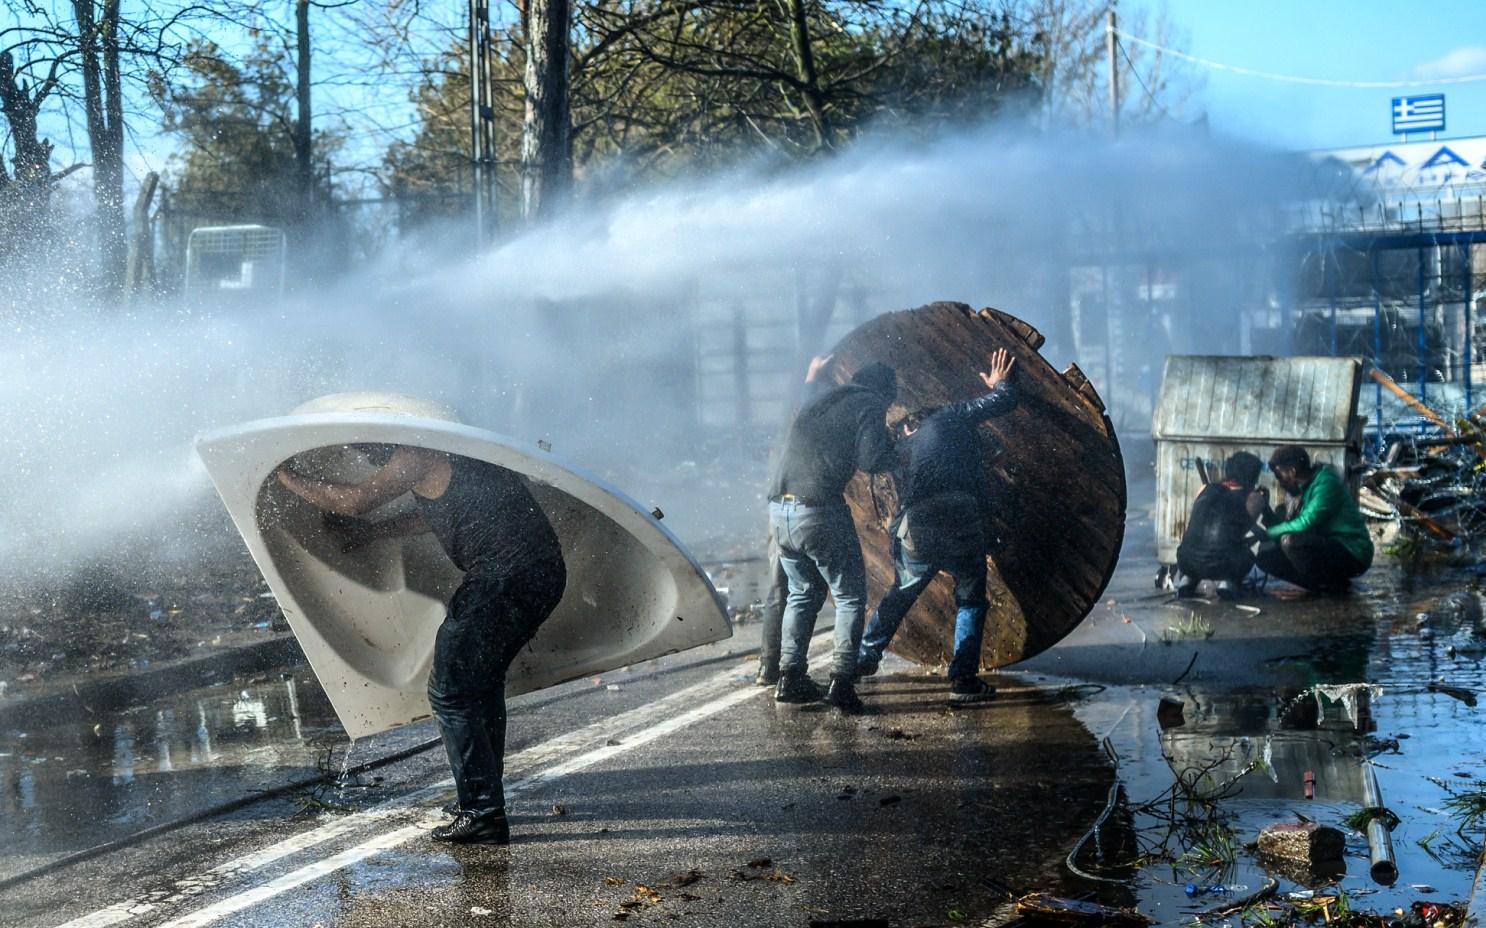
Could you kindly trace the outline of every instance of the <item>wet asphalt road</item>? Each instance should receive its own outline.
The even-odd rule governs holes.
[[[441,753],[428,751],[358,778],[364,786],[276,797],[5,890],[6,925],[587,925],[620,921],[713,925],[806,925],[815,920],[882,918],[894,926],[980,923],[1001,901],[983,877],[1021,888],[1067,889],[1060,857],[1099,811],[1112,774],[1094,739],[1055,695],[1006,679],[1000,700],[975,707],[949,707],[943,680],[899,661],[862,688],[872,712],[848,718],[821,707],[779,707],[752,683],[755,661],[740,654],[756,630],[745,627],[734,640],[644,667],[522,697],[513,705],[509,771],[515,840],[511,848],[435,846],[425,835],[451,791]],[[160,802],[175,814],[242,787],[203,772],[222,768],[263,769],[262,747],[197,768],[162,771],[146,743],[134,782],[143,809]],[[33,864],[95,843],[121,830],[93,800],[74,803],[53,802],[45,855],[23,836],[6,843]],[[303,775],[318,743],[279,755],[284,781]],[[392,744],[361,743],[352,750],[352,765],[388,751]],[[433,733],[414,725],[394,735],[403,746]],[[301,725],[316,725],[314,700],[303,700]],[[264,714],[287,711],[269,699]]]
[[[1403,581],[1391,566],[1379,565],[1352,598],[1295,603],[1256,599],[1248,612],[1222,603],[1175,603],[1151,589],[1150,522],[1133,516],[1123,560],[1102,606],[1060,646],[996,678],[1002,698],[983,706],[950,708],[942,679],[892,657],[862,691],[872,712],[850,719],[820,707],[779,707],[753,681],[756,625],[715,646],[515,699],[508,770],[515,840],[510,848],[438,846],[426,838],[451,790],[441,752],[430,750],[352,778],[351,785],[282,794],[0,891],[0,925],[579,925],[624,923],[786,926],[874,918],[894,927],[1000,923],[1006,908],[987,878],[1014,889],[1097,895],[1106,904],[1137,905],[1166,924],[1185,923],[1210,900],[1186,898],[1181,885],[1205,876],[1166,865],[1112,870],[1124,884],[1092,884],[1070,874],[1062,861],[1101,811],[1117,774],[1125,811],[1169,788],[1173,767],[1234,745],[1253,750],[1275,735],[1274,773],[1227,806],[1238,840],[1300,808],[1333,825],[1355,809],[1349,760],[1379,739],[1397,739],[1379,763],[1385,802],[1405,817],[1395,842],[1403,877],[1395,887],[1378,886],[1366,877],[1366,846],[1350,838],[1345,887],[1359,902],[1390,911],[1431,886],[1430,899],[1463,898],[1474,872],[1475,854],[1455,851],[1440,774],[1469,784],[1486,778],[1486,751],[1475,708],[1424,686],[1435,678],[1486,691],[1479,609],[1469,621],[1436,608],[1439,594],[1462,584],[1449,576]],[[302,672],[176,696],[131,710],[98,731],[86,720],[52,719],[0,748],[0,878],[155,824],[317,773],[363,763],[433,738],[427,723],[365,741],[350,750],[314,681]],[[1284,715],[1296,694],[1313,684],[1368,680],[1384,688],[1364,731],[1355,736],[1335,705],[1320,725]],[[1086,847],[1084,868],[1134,857],[1128,811],[1105,833],[1105,855]],[[1306,806],[1292,767],[1321,771],[1320,794]],[[1257,885],[1266,875],[1244,859],[1216,880]],[[1162,696],[1182,703],[1187,720],[1172,729],[1154,711]],[[1137,836],[1145,846],[1166,835],[1146,829]],[[1117,769],[1099,746],[1109,736]]]

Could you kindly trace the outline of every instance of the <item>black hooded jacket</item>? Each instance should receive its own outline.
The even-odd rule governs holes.
[[[983,421],[1011,410],[1017,403],[1017,393],[1011,381],[1005,379],[981,397],[944,406],[930,414],[906,441],[907,461],[903,475],[897,482],[901,512],[926,499],[953,494],[968,496],[984,503],[987,490],[983,469],[982,445],[976,427]]]
[[[896,466],[896,455],[885,426],[888,401],[882,389],[852,383],[819,392],[802,407],[791,425],[770,484],[770,499],[790,493],[818,505],[838,503],[855,470],[873,473],[890,471]]]

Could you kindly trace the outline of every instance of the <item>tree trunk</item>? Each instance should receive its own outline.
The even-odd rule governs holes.
[[[790,23],[791,45],[796,66],[797,76],[817,141],[817,148],[833,148],[832,126],[826,108],[825,97],[820,85],[813,54],[813,46],[809,31],[805,0],[787,0]]]
[[[154,255],[154,232],[149,210],[159,181],[159,174],[151,171],[144,180],[134,206],[125,282],[125,298],[127,302],[135,302],[153,293],[155,286]]]
[[[525,7],[526,21],[525,112],[522,143],[523,217],[530,222],[550,215],[570,191],[572,177],[571,128],[569,101],[569,37],[571,25],[571,0],[530,0]]]
[[[101,18],[95,18],[93,0],[72,0],[78,30],[84,91],[84,110],[92,158],[94,191],[103,285],[107,293],[118,293],[124,279],[126,250],[123,198],[123,127],[118,34],[120,0],[103,0]]]
[[[32,91],[17,83],[13,56],[7,51],[0,54],[0,112],[9,124],[9,134],[14,146],[13,172],[8,173],[0,162],[0,263],[34,252],[46,234],[52,178],[50,166],[51,144],[39,138],[36,117],[42,103],[55,84],[55,73]]]
[[[837,306],[843,272],[841,266],[833,261],[826,261],[815,286],[810,286],[809,275],[802,269],[796,271],[796,312],[797,346],[793,382],[798,386],[803,383],[805,373],[811,358],[824,352],[826,335]]]
[[[297,184],[302,219],[307,220],[313,211],[314,184],[311,94],[311,52],[308,9],[309,0],[296,0],[297,65],[296,85],[297,97],[297,118],[294,136]]]

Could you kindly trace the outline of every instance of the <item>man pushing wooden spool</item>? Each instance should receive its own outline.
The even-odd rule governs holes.
[[[824,375],[843,385],[874,365],[888,364],[897,372],[897,393],[887,412],[887,423],[921,420],[932,412],[984,400],[997,351],[1004,350],[1015,373],[1015,404],[998,404],[993,417],[977,417],[970,425],[979,441],[979,501],[964,512],[984,540],[986,615],[976,671],[1000,667],[1040,653],[1070,632],[1097,603],[1116,565],[1125,525],[1126,485],[1118,442],[1099,396],[1075,365],[1060,374],[1038,353],[1044,338],[1031,326],[1005,313],[954,303],[937,303],[879,317],[854,330],[833,349],[833,363]],[[857,473],[844,492],[861,543],[870,604],[879,604],[902,578],[900,525],[894,480],[886,473]],[[956,581],[941,571],[919,594],[895,632],[875,639],[901,656],[927,665],[949,665],[964,680],[966,659],[956,660]],[[857,672],[872,670],[873,633],[870,626]],[[955,684],[954,695],[966,690],[974,684]]]

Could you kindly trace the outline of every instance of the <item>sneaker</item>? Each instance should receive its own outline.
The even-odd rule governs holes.
[[[783,673],[778,680],[774,701],[782,703],[808,703],[820,701],[822,694],[821,688],[803,672]]]
[[[859,680],[876,675],[879,669],[880,661],[876,660],[859,660],[854,675],[854,680]]]
[[[1175,591],[1176,597],[1181,599],[1194,598],[1198,595],[1198,584],[1194,581],[1187,581],[1178,586]]]
[[[759,686],[775,686],[778,682],[780,678],[780,673],[777,666],[772,668],[761,665],[759,669],[754,683]]]
[[[479,814],[468,811],[460,811],[449,824],[434,828],[431,833],[432,840],[453,843],[477,843],[505,845],[510,843],[509,823],[506,815],[502,812]]]
[[[951,682],[951,702],[958,703],[967,703],[984,701],[995,698],[996,692],[994,688],[976,676],[956,677]]]
[[[833,675],[829,689],[825,697],[826,702],[845,714],[858,714],[865,708],[863,703],[856,693],[854,687],[854,678],[850,675]]]
[[[1220,581],[1216,589],[1216,594],[1219,599],[1227,601],[1237,600],[1240,595],[1240,588],[1230,581]]]

